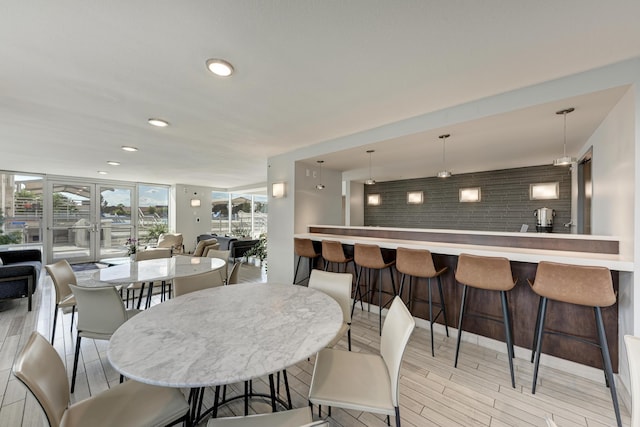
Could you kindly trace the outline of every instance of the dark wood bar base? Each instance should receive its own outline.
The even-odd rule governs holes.
[[[528,349],[532,348],[539,298],[530,288],[527,279],[533,281],[538,264],[511,261],[512,274],[518,279],[516,286],[507,293],[512,317],[512,328],[514,345]],[[597,342],[596,327],[593,308],[549,301],[547,319],[545,323],[546,329],[578,336],[583,339]],[[564,337],[550,334],[545,337],[542,353],[601,369],[603,368],[600,349],[592,345]],[[462,285],[456,283],[454,273],[456,269],[458,256],[452,255],[434,254],[433,258],[436,269],[446,266],[450,269],[442,276],[449,326],[456,328],[458,322],[462,292]],[[476,313],[501,319],[501,306],[499,294],[477,289],[468,289],[466,313]],[[602,309],[603,318],[614,372],[618,372],[618,303]],[[503,323],[471,317],[467,317],[463,325],[463,330],[482,336],[505,341]],[[427,279],[414,278],[414,294],[418,299],[428,299]],[[412,314],[417,318],[428,319],[428,304],[416,301],[413,305]],[[391,293],[392,287],[388,274],[383,274],[383,289]],[[383,255],[386,260],[395,258],[395,250],[383,248]],[[612,271],[614,290],[618,294],[619,280],[617,271]],[[343,245],[347,256],[353,256],[353,245]],[[372,285],[377,289],[378,274],[372,276]],[[383,305],[392,298],[383,293]],[[408,295],[406,288],[402,299],[407,303]],[[432,296],[434,302],[440,299],[436,291]],[[377,305],[378,295],[374,295],[371,303]],[[349,264],[347,272],[353,273],[355,278],[353,267]],[[393,269],[398,284],[401,276]],[[315,268],[323,268],[321,259]],[[442,316],[437,322],[443,324]]]

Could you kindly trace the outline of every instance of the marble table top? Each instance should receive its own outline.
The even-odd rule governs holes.
[[[336,336],[343,322],[341,309],[335,300],[323,293],[309,288],[286,284],[246,283],[219,287],[187,294],[151,307],[126,322],[113,334],[108,347],[108,358],[115,369],[126,377],[148,384],[173,387],[205,387],[239,382],[277,372],[310,357],[326,346]]]
[[[204,273],[208,271],[222,269],[227,262],[219,258],[196,257],[177,255],[173,257],[139,261],[110,267],[99,270],[92,274],[90,280],[83,281],[80,286],[105,286],[105,283],[110,284],[125,284],[133,282],[149,282],[166,280],[170,280],[177,277],[182,277]]]

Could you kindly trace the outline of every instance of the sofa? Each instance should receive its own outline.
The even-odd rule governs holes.
[[[212,236],[217,240],[220,245],[219,250],[226,250],[230,251],[230,259],[240,258],[254,246],[260,241],[258,240],[240,240],[236,237],[220,236],[216,236]]]
[[[0,251],[0,299],[8,299],[28,297],[28,311],[32,311],[32,296],[36,289],[40,275],[42,264],[42,255],[40,250],[36,249],[23,249],[21,250],[12,250]]]

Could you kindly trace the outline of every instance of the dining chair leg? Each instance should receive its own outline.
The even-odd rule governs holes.
[[[76,378],[78,362],[80,350],[81,337],[77,331],[76,342],[76,346],[75,351],[72,378],[70,393],[74,393]]]
[[[139,296],[138,298],[137,309],[140,310],[142,298],[142,296],[144,292],[145,287],[145,283],[143,282],[141,286]],[[134,292],[133,299],[135,299],[135,294]]]
[[[151,302],[153,291],[153,282],[150,282],[149,285],[147,293],[147,296],[145,305],[145,309],[147,309],[151,307]]]
[[[72,305],[72,313],[70,327],[70,332],[72,332],[74,321],[74,317],[76,308],[75,304],[73,307]]]
[[[51,337],[51,343],[53,346],[55,334],[57,321],[58,314],[59,308],[58,304],[56,303],[54,311],[53,325]]]

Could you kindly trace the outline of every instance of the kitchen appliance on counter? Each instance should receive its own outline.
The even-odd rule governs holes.
[[[536,232],[542,232],[551,233],[553,229],[553,218],[555,215],[555,210],[550,208],[542,207],[544,208],[539,208],[534,211],[534,216],[537,218],[536,223]]]

